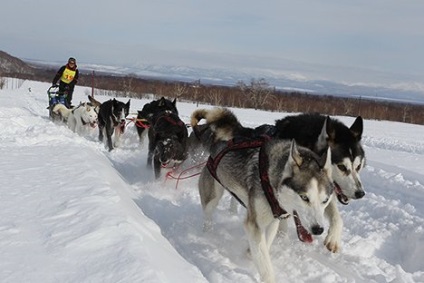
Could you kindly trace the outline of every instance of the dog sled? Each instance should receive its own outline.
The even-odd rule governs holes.
[[[49,111],[49,118],[54,121],[63,121],[63,119],[60,114],[54,112],[53,110],[56,104],[61,104],[69,108],[67,105],[67,92],[61,93],[59,91],[59,87],[58,85],[54,85],[50,87],[47,91],[49,103],[48,109]]]

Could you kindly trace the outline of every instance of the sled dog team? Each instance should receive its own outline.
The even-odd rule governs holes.
[[[200,174],[198,186],[202,206],[204,213],[204,230],[210,229],[212,222],[212,215],[225,191],[229,192],[237,202],[244,206],[247,212],[244,227],[248,238],[250,254],[259,274],[261,282],[276,282],[269,251],[279,229],[287,229],[287,222],[292,215],[299,240],[312,243],[314,237],[325,233],[324,244],[329,251],[336,252],[340,251],[343,223],[338,208],[337,202],[347,206],[351,200],[361,199],[365,194],[359,175],[365,164],[365,154],[361,144],[363,129],[363,120],[359,115],[350,127],[333,118],[318,114],[302,114],[283,118],[276,121],[274,125],[262,125],[256,128],[244,127],[229,109],[220,107],[196,110],[192,113],[190,122],[192,131],[189,136],[187,127],[179,117],[175,99],[171,101],[163,97],[145,104],[138,113],[136,127],[141,143],[147,133],[149,143],[148,150],[147,166],[154,169],[155,177],[159,179],[162,167],[168,164],[181,164],[189,158],[196,161],[207,160]],[[86,125],[95,126],[98,122],[100,142],[106,136],[107,145],[110,151],[118,144],[120,136],[124,133],[126,118],[129,112],[130,102],[124,103],[114,99],[101,103],[89,96],[90,103],[84,103],[71,110],[61,106],[55,106],[53,112],[66,119],[69,126],[73,131],[80,133]],[[329,223],[328,231],[324,233],[325,221]]]

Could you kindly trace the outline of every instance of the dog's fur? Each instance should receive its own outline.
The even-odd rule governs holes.
[[[60,103],[57,103],[57,104],[50,106],[49,113],[50,118],[55,122],[62,122],[66,123],[69,115],[71,111],[71,109],[69,109],[64,105]]]
[[[155,114],[163,112],[173,113],[179,115],[176,105],[176,98],[172,101],[163,97],[159,98],[161,99],[154,100],[148,103],[143,106],[142,110],[138,110],[137,116],[137,120],[143,121],[146,126],[149,126],[152,119]],[[149,128],[141,127],[136,123],[136,127],[139,138],[140,143],[142,144],[145,136]]]
[[[126,121],[126,117],[128,116],[130,108],[130,98],[127,103],[116,100],[115,98],[101,103],[92,98],[89,100],[98,104],[100,103],[98,116],[99,139],[102,143],[105,135],[108,143],[107,144],[109,151],[113,150],[113,148],[119,146],[120,139],[121,135],[125,132]],[[114,135],[114,140],[112,143],[112,135]]]
[[[173,163],[174,165],[182,163],[187,157],[187,146],[188,132],[185,123],[174,113],[170,113],[167,111],[162,111],[152,116],[150,120],[150,127],[148,133],[149,142],[148,153],[147,166],[151,168],[153,160],[155,177],[159,179],[161,172],[161,167]]]
[[[54,106],[52,111],[62,117],[67,121],[68,126],[72,131],[81,135],[85,133],[88,126],[93,128],[97,126],[97,113],[94,106],[89,103],[85,102],[84,103],[80,103],[80,105],[72,109],[68,109],[65,105],[61,104],[57,104]]]
[[[329,146],[332,151],[333,178],[336,188],[337,197],[340,203],[347,205],[350,199],[361,199],[365,194],[359,174],[365,163],[365,154],[360,142],[363,131],[363,120],[359,115],[349,128],[336,119],[318,114],[301,114],[296,116],[289,116],[276,121],[276,137],[282,139],[295,139],[297,143],[314,151],[319,154]]]
[[[260,275],[261,282],[275,282],[274,274],[269,252],[272,243],[277,232],[279,220],[275,218],[262,188],[259,170],[259,148],[248,148],[240,150],[231,150],[223,156],[216,168],[216,175],[219,181],[215,180],[208,168],[204,167],[199,179],[199,191],[205,218],[205,229],[210,225],[212,214],[222,196],[224,190],[223,186],[238,198],[247,207],[247,216],[244,227],[249,240],[250,252]],[[272,140],[263,145],[269,164],[267,171],[269,182],[281,208],[299,218],[300,222],[304,224],[308,233],[299,234],[300,226],[298,230],[299,238],[309,238],[310,234],[321,235],[324,229],[324,211],[333,197],[333,187],[331,179],[331,150],[321,158],[309,149],[296,146],[295,142]],[[228,137],[228,129],[222,130],[218,127],[211,127],[216,137]],[[222,142],[218,142],[211,146],[211,156],[218,154],[222,147]]]

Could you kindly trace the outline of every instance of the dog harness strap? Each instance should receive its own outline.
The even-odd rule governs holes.
[[[269,180],[269,176],[267,171],[269,165],[268,158],[263,147],[260,148],[259,159],[259,172],[261,181],[261,185],[268,202],[270,204],[273,215],[275,218],[279,218],[283,215],[288,213],[283,209],[281,208],[278,201],[275,196],[274,191],[271,185]]]
[[[81,116],[82,125],[86,125],[88,123],[84,121],[82,117]]]
[[[275,218],[279,218],[283,215],[288,213],[283,209],[281,208],[278,201],[275,196],[274,191],[269,181],[268,171],[268,158],[265,152],[263,145],[266,141],[270,140],[270,136],[262,135],[258,139],[239,142],[235,142],[234,138],[227,142],[227,146],[222,150],[218,154],[215,158],[209,157],[206,165],[211,175],[225,188],[217,176],[216,171],[220,161],[226,153],[232,150],[244,149],[249,148],[255,148],[260,147],[259,160],[259,171],[261,183],[262,188]],[[236,195],[230,192],[245,208],[246,206]]]
[[[219,161],[222,157],[218,159],[214,159],[210,156],[206,164],[207,167],[210,173],[215,179],[217,181],[225,188],[226,188],[220,181],[216,173],[216,169],[218,165]],[[227,190],[243,207],[247,207],[246,206],[237,195],[227,189]]]
[[[135,125],[138,127],[146,129],[150,128],[150,125],[142,123],[147,120],[141,119],[136,119]]]
[[[176,119],[171,118],[169,113],[166,113],[164,114],[158,118],[156,122],[163,118],[164,119],[170,123],[176,126],[182,126],[180,127],[184,126],[184,124],[179,118],[178,120]]]

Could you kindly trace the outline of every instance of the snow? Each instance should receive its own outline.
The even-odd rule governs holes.
[[[240,208],[235,216],[228,211],[230,197],[226,194],[214,215],[214,226],[210,232],[202,232],[203,217],[196,185],[197,176],[182,180],[155,180],[152,172],[146,168],[147,141],[140,145],[134,124],[128,125],[120,147],[110,152],[97,139],[97,128],[82,136],[73,133],[66,126],[53,123],[48,118],[46,91],[50,85],[40,82],[26,81],[18,88],[0,90],[0,212],[0,282],[244,282],[258,282],[257,272],[251,260],[246,256],[247,240],[242,227],[244,209]],[[397,283],[424,282],[424,126],[392,122],[365,120],[363,142],[367,157],[367,165],[360,174],[367,193],[364,198],[339,207],[344,223],[341,253],[331,254],[323,246],[324,235],[316,238],[312,244],[305,244],[298,241],[291,223],[288,237],[278,236],[272,247],[271,258],[275,269],[277,282],[388,282]],[[233,109],[240,121],[248,127],[271,122],[288,114],[266,112],[249,109]],[[197,104],[178,102],[177,106],[183,120],[187,122]],[[88,88],[77,87],[74,96],[74,104],[87,100]],[[136,113],[148,100],[131,99],[131,113]],[[349,126],[355,117],[337,117]],[[95,96],[99,101],[106,101],[108,97]],[[117,98],[126,102],[128,98]]]

